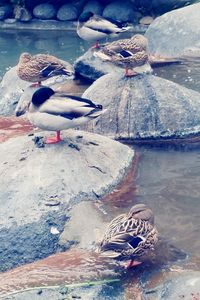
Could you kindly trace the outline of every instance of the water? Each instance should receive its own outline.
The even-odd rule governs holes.
[[[127,201],[118,201],[115,207],[107,206],[107,210],[110,211],[110,219],[116,215],[129,209],[134,202],[143,202],[149,205],[155,213],[157,226],[161,235],[167,237],[173,245],[183,250],[191,257],[197,256],[199,260],[200,201],[200,150],[200,145],[196,144],[192,146],[188,144],[182,145],[175,145],[157,146],[141,145],[133,146],[139,155],[136,177],[129,182],[130,187],[126,194]],[[80,40],[74,32],[50,31],[1,31],[0,40],[0,77],[4,74],[8,68],[16,65],[21,52],[27,51],[33,54],[38,53],[49,53],[72,63],[79,56],[88,48],[88,43]],[[192,58],[179,65],[169,65],[164,67],[160,67],[154,70],[154,74],[173,81],[200,92],[200,74],[198,71],[200,64],[200,59]],[[1,128],[10,122],[1,120]]]

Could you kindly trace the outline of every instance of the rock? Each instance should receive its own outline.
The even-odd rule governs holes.
[[[118,21],[123,23],[124,22],[133,21],[136,13],[135,12],[133,9],[133,4],[128,0],[121,1],[117,0],[117,1],[112,2],[105,7],[103,11],[103,17]]]
[[[0,20],[3,20],[10,17],[12,14],[12,6],[10,4],[6,4],[4,5],[0,5]]]
[[[5,73],[5,74],[0,84],[0,115],[11,115],[13,114],[17,104],[24,91],[27,87],[31,85],[31,83],[20,79],[17,74],[16,70],[16,66],[15,66]],[[64,80],[69,80],[68,76],[63,75],[61,76],[56,76],[48,79],[43,82],[44,85],[51,86],[59,82],[66,81]],[[66,64],[68,64],[67,61]]]
[[[101,239],[105,231],[107,223],[102,220],[102,212],[98,211],[96,207],[95,208],[93,203],[87,201],[83,201],[71,209],[70,214],[70,221],[66,225],[60,237],[59,244],[63,246],[73,243],[78,244],[78,247],[81,248],[91,250],[96,250],[96,245]]]
[[[84,7],[83,11],[86,12],[92,12],[94,14],[98,15],[102,15],[103,7],[103,5],[97,0],[92,0],[88,1]]]
[[[192,5],[179,9],[172,11],[157,18],[154,21],[149,27],[145,34],[149,41],[149,49],[152,54],[167,56],[172,57],[178,57],[188,53],[186,52],[191,48],[196,48],[200,49],[199,37],[200,35],[200,28],[199,24],[200,16],[200,3]]]
[[[154,12],[155,13],[159,15],[170,11],[184,6],[190,4],[191,4],[195,1],[191,0],[172,0],[152,0],[152,9]]]
[[[134,156],[134,151],[122,144],[99,135],[95,135],[81,131],[69,130],[63,133],[64,141],[55,145],[46,145],[42,148],[37,148],[32,141],[33,137],[29,136],[23,136],[11,139],[5,142],[0,144],[0,149],[1,155],[0,159],[1,171],[3,175],[1,178],[0,205],[0,217],[1,221],[0,228],[1,239],[0,243],[1,261],[1,271],[9,269],[15,266],[43,258],[57,251],[62,251],[68,248],[70,244],[63,246],[58,244],[59,237],[64,228],[64,225],[68,218],[68,208],[84,200],[92,200],[101,198],[104,195],[112,191],[115,186],[120,182],[131,164]],[[47,205],[53,201],[60,201],[59,205],[53,206]]]
[[[139,21],[140,24],[145,25],[150,25],[153,21],[154,20],[153,17],[149,16],[144,16],[146,17],[142,17]]]
[[[14,13],[15,19],[20,21],[23,22],[28,22],[32,19],[32,15],[31,14],[25,7],[18,5],[16,5],[14,9]]]
[[[154,140],[179,139],[198,136],[200,131],[200,93],[186,88],[167,80],[151,75],[142,75],[130,78],[127,78],[114,73],[103,76],[96,81],[84,92],[83,96],[97,102],[101,103],[107,110],[98,121],[95,125],[87,125],[87,129],[97,133],[100,133],[114,138],[131,139],[138,141]]]
[[[155,286],[155,280],[158,281],[158,279],[150,278],[147,284],[149,284],[150,288],[145,290],[149,300],[157,300],[161,299],[166,300],[174,300],[185,299],[198,300],[199,298],[200,275],[200,272],[191,270],[187,270],[175,269],[174,272],[169,272],[167,276],[165,274],[164,278],[168,277],[163,282],[163,278],[161,281],[157,282],[157,286]],[[156,276],[158,277],[158,273]]]
[[[74,66],[75,72],[90,81],[93,81],[106,74],[114,72],[122,72],[122,69],[112,64],[105,62],[101,62],[103,61],[99,58],[94,56],[94,50],[90,49],[86,52],[80,57],[75,61]]]
[[[56,10],[52,4],[47,3],[44,3],[40,4],[34,7],[33,12],[34,17],[38,18],[39,19],[47,20],[50,19],[54,19],[56,16]]]
[[[57,14],[57,19],[61,21],[65,21],[76,20],[78,17],[78,11],[76,7],[71,4],[66,4],[62,6],[61,6],[58,11]]]

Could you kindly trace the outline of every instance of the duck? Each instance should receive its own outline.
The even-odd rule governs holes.
[[[78,36],[84,40],[89,41],[96,41],[96,44],[92,47],[95,48],[100,48],[99,41],[107,37],[116,37],[121,33],[126,31],[130,29],[130,26],[122,26],[122,24],[116,21],[115,22],[97,15],[96,15],[89,11],[85,12],[83,12],[79,17],[77,25],[77,32]]]
[[[102,105],[93,103],[91,100],[84,98],[72,95],[68,95],[63,93],[55,92],[52,88],[45,86],[41,86],[43,87],[38,87],[38,89],[34,91],[30,102],[28,106],[28,118],[32,125],[44,130],[51,131],[56,131],[55,137],[50,137],[45,140],[45,144],[50,144],[57,143],[62,141],[60,131],[79,126],[84,124],[91,120],[95,119],[101,115],[104,111]]]
[[[41,81],[47,80],[48,78],[59,75],[63,75],[72,76],[74,73],[73,67],[68,63],[61,60],[54,56],[47,54],[40,54],[32,55],[27,52],[25,52],[20,55],[19,61],[17,67],[17,73],[20,79],[30,82],[32,82],[36,84],[37,85],[41,85]]]
[[[149,251],[155,251],[155,246],[158,241],[158,232],[154,224],[154,216],[152,210],[144,204],[135,204],[130,210],[127,214],[122,214],[113,219],[108,226],[106,231],[100,244],[97,252],[99,252],[101,257],[106,257],[121,260],[131,260],[127,267],[129,268],[138,265],[142,263],[142,257],[148,254]]]
[[[125,67],[125,76],[134,76],[140,74],[147,73],[151,73],[152,71],[151,67],[149,63],[149,56],[147,50],[148,45],[148,41],[142,34],[137,34],[129,39],[123,39],[107,44],[98,51],[93,54],[97,57],[103,61],[107,61],[120,67]]]

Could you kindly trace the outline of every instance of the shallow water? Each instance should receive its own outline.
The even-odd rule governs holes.
[[[196,144],[191,146],[189,144],[181,145],[176,144],[163,146],[133,145],[139,156],[135,177],[129,181],[129,188],[125,191],[123,201],[118,200],[112,205],[104,205],[109,213],[106,219],[111,219],[116,215],[125,211],[134,203],[139,202],[143,202],[149,205],[153,210],[155,214],[157,227],[162,236],[167,237],[171,244],[183,250],[190,256],[199,256],[200,204],[200,144]],[[88,43],[81,41],[74,32],[48,31],[35,31],[31,32],[25,31],[1,31],[0,40],[0,76],[2,76],[8,68],[16,65],[20,52],[28,51],[34,54],[40,52],[48,52],[72,63],[80,55],[88,48]],[[154,70],[155,74],[173,81],[200,92],[200,74],[198,71],[200,64],[200,59],[191,58],[182,64],[160,67]],[[7,136],[15,136],[24,132],[24,125],[26,132],[32,129],[27,123],[17,126],[18,120],[2,119],[0,121],[0,129],[1,141],[5,140]]]

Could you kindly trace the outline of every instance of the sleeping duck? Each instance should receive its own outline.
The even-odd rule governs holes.
[[[136,266],[142,262],[142,256],[147,254],[149,250],[150,251],[154,251],[154,247],[158,240],[158,234],[157,230],[154,225],[154,216],[152,211],[146,205],[142,204],[137,204],[132,207],[130,211],[126,214],[122,214],[112,220],[107,229],[102,240],[100,245],[99,250],[101,256],[113,258],[121,260],[127,260],[132,259],[128,267]]]
[[[97,52],[94,53],[94,55],[104,61],[110,62],[120,67],[125,67],[125,76],[133,76],[139,74],[147,73],[151,73],[152,69],[149,63],[149,56],[147,52],[148,40],[142,35],[138,34],[129,39],[124,39],[120,40],[107,44]]]
[[[70,76],[74,74],[73,68],[70,64],[63,61],[51,55],[46,54],[42,54],[32,55],[28,53],[22,53],[20,56],[19,61],[17,67],[17,73],[20,78],[21,79],[30,82],[38,83],[39,86],[42,80],[43,81],[51,77],[59,75],[65,75]]]
[[[51,88],[43,86],[37,89],[33,94],[28,110],[28,117],[31,123],[35,126],[45,130],[56,131],[56,136],[52,138],[47,138],[45,143],[56,143],[61,141],[60,131],[71,128],[76,127],[96,118],[102,114],[103,110],[102,105],[96,104],[90,100],[76,96],[68,95],[61,93],[54,92]]]
[[[116,37],[121,33],[126,31],[130,29],[130,27],[124,27],[118,22],[114,22],[99,16],[95,15],[91,12],[83,12],[80,16],[78,20],[77,28],[77,32],[78,36],[84,40],[89,41],[96,41],[94,48],[100,48],[99,41],[99,40],[103,39],[107,37]]]

